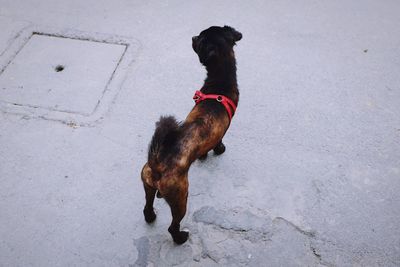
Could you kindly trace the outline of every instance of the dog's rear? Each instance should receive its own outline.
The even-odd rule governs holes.
[[[156,218],[153,206],[154,199],[158,189],[158,196],[164,198],[170,206],[173,217],[172,223],[168,229],[176,243],[181,244],[187,240],[188,236],[188,232],[180,231],[180,223],[186,212],[186,207],[188,187],[187,173],[182,173],[179,169],[170,167],[176,159],[176,155],[179,154],[179,139],[182,132],[181,126],[173,116],[166,116],[161,118],[156,124],[156,129],[149,146],[148,157],[148,161],[143,168],[142,173],[142,179],[146,195],[146,203],[144,211],[145,220],[149,223],[153,222]]]
[[[179,125],[176,119],[172,116],[162,116],[156,124],[156,129],[149,146],[148,155],[148,164],[151,169],[153,173],[153,179],[158,180],[161,178],[162,170],[163,169],[161,165],[167,164],[168,157],[174,154],[178,148],[177,143],[179,135]]]

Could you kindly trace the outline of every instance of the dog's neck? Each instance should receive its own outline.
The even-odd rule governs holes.
[[[207,76],[202,87],[201,91],[206,94],[221,94],[226,96],[230,98],[237,104],[239,95],[237,83],[236,72],[236,62],[234,57],[221,63],[210,66],[206,66]]]

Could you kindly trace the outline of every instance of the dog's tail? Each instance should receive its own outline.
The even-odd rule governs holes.
[[[152,170],[153,174],[153,178],[157,180],[161,178],[161,175],[158,164],[168,157],[169,153],[173,152],[177,146],[176,145],[178,139],[180,126],[176,119],[172,116],[162,116],[156,124],[156,129],[149,146],[148,155],[148,162],[149,166]]]

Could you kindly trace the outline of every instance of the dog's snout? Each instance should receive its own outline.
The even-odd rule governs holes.
[[[197,53],[197,48],[198,44],[197,39],[198,41],[198,36],[193,36],[192,39],[192,46],[193,50]]]

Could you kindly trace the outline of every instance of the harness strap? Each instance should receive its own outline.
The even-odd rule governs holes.
[[[196,105],[204,100],[209,99],[213,99],[221,103],[225,108],[228,114],[230,120],[231,120],[236,110],[236,106],[234,102],[229,98],[225,96],[221,95],[213,94],[205,94],[197,90],[193,98],[196,104]]]

